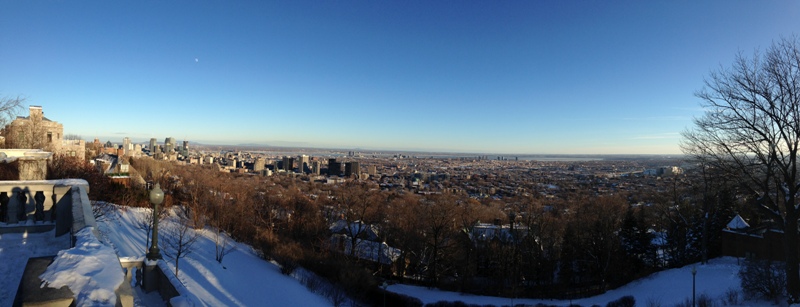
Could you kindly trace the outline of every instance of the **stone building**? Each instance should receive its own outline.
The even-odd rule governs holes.
[[[63,140],[62,143],[61,149],[55,153],[81,158],[80,159],[85,161],[86,151],[86,145],[84,140]]]
[[[63,125],[44,116],[43,110],[41,106],[29,106],[29,116],[19,116],[2,130],[5,148],[30,149],[39,149],[55,153],[78,157],[83,161],[85,158],[85,141],[81,140],[64,140]]]

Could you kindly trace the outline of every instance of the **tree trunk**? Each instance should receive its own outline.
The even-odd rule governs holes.
[[[790,303],[796,303],[800,302],[800,268],[798,254],[798,221],[797,212],[792,205],[787,205],[784,232],[786,263],[786,272],[787,290]]]
[[[708,200],[704,200],[704,205],[703,216],[701,246],[701,251],[702,255],[701,262],[703,264],[708,264],[708,246],[709,236],[708,232],[709,232],[708,228],[709,220],[709,212],[707,204]]]

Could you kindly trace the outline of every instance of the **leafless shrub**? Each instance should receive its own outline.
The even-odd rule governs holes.
[[[649,298],[646,303],[646,306],[649,307],[661,307],[662,305],[660,300],[656,298]]]
[[[714,307],[715,305],[714,301],[711,297],[704,293],[697,297],[696,305],[699,307]]]
[[[757,298],[762,297],[771,300],[777,300],[784,292],[786,285],[786,277],[785,270],[782,263],[760,260],[746,260],[739,272],[739,276],[741,280],[741,287],[746,298]]]
[[[331,285],[324,294],[331,302],[334,306],[338,307],[343,305],[347,300],[347,296],[344,290],[338,287]]]
[[[95,219],[98,220],[106,219],[107,220],[115,220],[119,217],[119,213],[114,204],[104,201],[91,201],[92,212]]]
[[[178,277],[179,269],[179,260],[189,254],[193,251],[193,246],[199,237],[197,232],[193,228],[191,221],[182,210],[179,210],[177,221],[165,225],[163,233],[163,240],[164,252],[167,256],[175,261],[175,273]]]
[[[727,305],[734,306],[739,305],[740,301],[739,300],[739,293],[736,289],[730,288],[725,292],[724,297],[724,303]]]

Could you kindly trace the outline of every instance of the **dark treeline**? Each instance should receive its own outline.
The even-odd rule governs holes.
[[[743,204],[737,202],[737,185],[700,168],[682,175],[663,178],[662,188],[642,188],[641,193],[597,196],[589,189],[560,193],[557,197],[547,197],[534,193],[510,197],[477,199],[445,192],[422,195],[410,192],[383,191],[376,185],[359,182],[329,185],[287,176],[264,177],[220,172],[214,169],[195,165],[180,166],[148,159],[133,159],[130,164],[145,181],[159,182],[167,194],[165,205],[184,205],[199,225],[218,227],[240,242],[249,243],[265,257],[279,262],[287,274],[298,266],[311,270],[343,289],[354,298],[366,300],[382,298],[380,284],[386,279],[478,294],[520,297],[574,298],[604,292],[662,269],[680,266],[718,256],[720,252],[719,233],[736,213],[755,219],[753,212],[742,212]],[[379,240],[400,251],[391,265],[358,258],[354,249],[344,253],[332,245],[330,226],[338,221],[351,225],[373,225]],[[146,186],[134,184],[125,190],[115,186],[110,200],[129,206],[148,206]],[[478,225],[505,225],[502,232],[488,237],[477,232]],[[348,229],[352,246],[367,235],[363,229]]]

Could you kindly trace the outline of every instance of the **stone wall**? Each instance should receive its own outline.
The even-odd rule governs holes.
[[[0,222],[7,226],[50,225],[56,224],[56,237],[66,233],[73,229],[78,230],[88,225],[93,227],[93,216],[85,218],[85,214],[92,215],[90,203],[88,199],[88,183],[84,180],[36,180],[32,181],[0,181]],[[75,215],[74,208],[80,208],[79,224],[75,224],[73,217]],[[85,208],[89,213],[82,212]]]
[[[47,170],[47,162],[53,153],[35,149],[0,149],[0,162],[18,162],[19,180],[43,180],[46,178]]]

